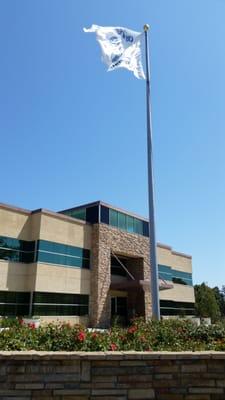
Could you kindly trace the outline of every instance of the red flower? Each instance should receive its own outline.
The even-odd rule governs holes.
[[[115,343],[111,343],[110,346],[110,350],[112,351],[116,351],[117,349],[117,345]]]
[[[93,332],[91,336],[94,340],[95,339],[98,337],[98,334],[95,332]]]
[[[35,329],[35,324],[33,323],[28,323],[28,327],[32,329]]]
[[[82,331],[77,334],[77,339],[81,342],[83,342],[86,338],[86,333]]]
[[[135,326],[130,326],[132,327],[128,328],[128,333],[132,334],[136,332],[137,331],[137,327]]]

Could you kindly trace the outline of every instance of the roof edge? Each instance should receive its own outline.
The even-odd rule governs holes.
[[[147,222],[150,221],[146,218],[135,213],[127,211],[127,210],[117,207],[113,205],[100,200],[97,201],[83,204],[73,207],[59,211],[57,212],[62,213],[66,211],[74,210],[82,208],[89,207],[96,205],[101,205],[123,213],[130,216],[137,218],[143,221]]]
[[[11,211],[20,212],[18,213],[30,215],[31,213],[31,211],[27,209],[25,209],[12,205],[4,203],[0,203],[0,208],[3,209]]]

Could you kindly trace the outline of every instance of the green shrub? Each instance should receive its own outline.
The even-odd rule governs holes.
[[[143,351],[181,351],[216,350],[225,351],[225,324],[220,324],[209,326],[202,325],[198,327],[189,320],[173,319],[160,321],[152,320],[146,322],[142,319],[137,319],[127,328],[116,326],[107,331],[90,331],[80,325],[73,325],[66,323],[51,324],[45,325],[35,329],[33,325],[28,326],[16,324],[9,326],[7,330],[3,330],[0,334],[0,350],[27,350],[58,351],[113,351],[117,350],[122,351],[130,350]]]
[[[17,327],[21,324],[20,323],[18,318],[5,317],[2,317],[0,320],[0,326],[1,328],[12,327]]]

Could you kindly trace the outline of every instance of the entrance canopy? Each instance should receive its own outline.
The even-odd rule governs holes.
[[[138,289],[140,288],[144,290],[148,289],[150,284],[150,281],[148,280],[127,280],[125,281],[115,282],[111,282],[110,289],[113,290],[122,290],[126,291],[134,289]]]

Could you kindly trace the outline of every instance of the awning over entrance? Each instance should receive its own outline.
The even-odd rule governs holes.
[[[159,279],[159,288],[160,292],[161,290],[165,290],[172,289],[173,288],[173,284],[169,283],[166,281],[162,279]]]
[[[115,282],[111,282],[110,289],[113,290],[121,290],[128,291],[134,289],[141,289],[145,290],[149,288],[150,282],[149,280],[126,280],[128,281]]]
[[[150,281],[148,280],[128,280],[124,281],[116,282],[111,282],[110,289],[113,290],[121,290],[128,291],[134,289],[143,289],[144,291],[148,289],[150,285]],[[173,285],[163,280],[159,279],[159,290],[163,290],[172,289],[173,287]]]

